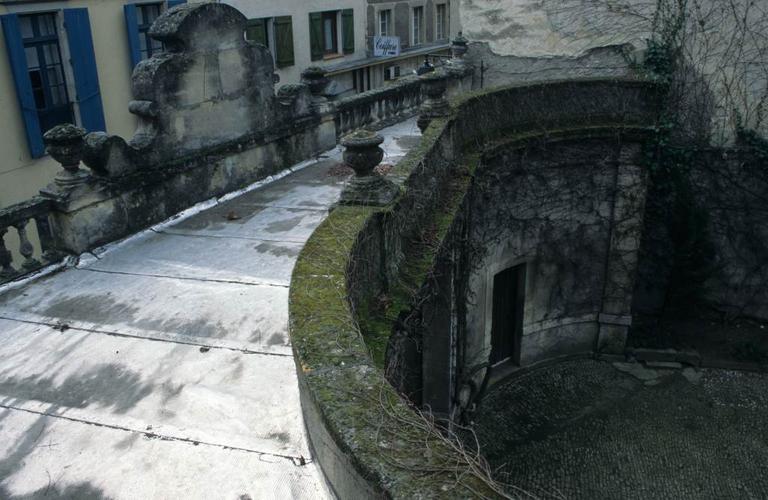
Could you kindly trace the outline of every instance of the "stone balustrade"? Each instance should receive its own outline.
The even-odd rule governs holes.
[[[38,196],[24,202],[10,206],[0,211],[0,283],[10,280],[39,269],[44,266],[57,260],[60,256],[56,246],[49,219],[52,208],[52,200]],[[18,258],[14,260],[14,253],[8,247],[14,248],[18,253]],[[37,235],[36,239],[29,235]],[[6,245],[6,241],[14,245]],[[38,245],[33,244],[34,240]]]
[[[417,77],[405,77],[390,86],[365,92],[342,100],[337,103],[335,119],[337,135],[341,136],[358,129],[373,126],[382,127],[412,116],[417,112],[422,101],[420,84]]]

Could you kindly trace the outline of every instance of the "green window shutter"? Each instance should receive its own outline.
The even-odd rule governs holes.
[[[294,56],[292,22],[291,16],[275,17],[274,25],[275,37],[275,53],[276,65],[280,68],[293,65],[295,63]]]
[[[346,55],[355,52],[354,31],[354,18],[353,9],[346,9],[342,11],[342,39],[343,51]]]
[[[323,58],[323,36],[322,13],[318,12],[309,13],[310,37],[311,61],[319,60]]]
[[[253,41],[268,47],[268,39],[266,25],[263,19],[252,19],[248,21],[246,28],[246,40]]]

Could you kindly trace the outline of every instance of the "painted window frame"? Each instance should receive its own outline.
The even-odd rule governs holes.
[[[415,5],[411,7],[411,46],[417,46],[425,43],[425,9],[424,5]],[[420,14],[417,16],[417,12]],[[418,17],[418,23],[416,22]]]
[[[341,35],[341,30],[339,30],[341,10],[335,10],[333,11],[325,11],[321,12],[322,25],[323,41],[322,47],[324,57],[334,56],[341,54],[340,48],[342,44],[340,39]],[[328,38],[328,33],[326,28],[327,22],[331,22],[331,36]]]
[[[389,8],[377,10],[377,32],[379,36],[394,36],[393,13],[393,9]],[[383,27],[385,23],[383,21],[386,16],[386,31]]]
[[[31,158],[39,158],[45,156],[45,146],[43,142],[43,128],[49,128],[50,124],[42,123],[38,116],[27,59],[27,52],[24,46],[20,17],[24,16],[50,13],[55,16],[54,23],[58,44],[62,78],[66,83],[66,94],[71,110],[67,120],[58,122],[70,122],[80,125],[89,132],[106,131],[106,126],[93,38],[93,33],[88,9],[81,7],[76,8],[28,10],[0,15],[0,20],[8,58],[29,152]]]
[[[329,59],[333,59],[354,53],[356,44],[355,39],[354,9],[342,9],[325,11],[309,12],[309,28],[310,55],[312,61]],[[328,37],[326,20],[331,22],[331,33]]]
[[[165,12],[165,2],[150,2],[146,3],[135,3],[137,16],[137,28],[139,40],[139,48],[140,60],[146,60],[157,54],[164,52],[164,47],[162,43],[151,38],[148,33],[151,26],[157,18]],[[141,22],[145,16],[145,11],[153,7],[157,8],[157,15],[149,21]],[[140,48],[142,40],[144,43],[145,49]]]
[[[75,123],[74,103],[70,96],[72,94],[63,56],[61,34],[58,25],[58,17],[56,12],[32,12],[18,15],[21,26],[25,20],[29,20],[32,37],[25,37],[22,29],[21,42],[25,51],[28,78],[32,87],[40,135],[54,126],[63,123]],[[49,18],[52,33],[41,34],[40,21],[45,18]],[[54,84],[50,83],[51,69],[58,69],[61,82]],[[32,67],[29,52],[33,48],[38,62],[37,66]],[[36,87],[32,74],[36,68],[40,78],[39,86]],[[63,103],[56,105],[52,87],[58,87],[57,93],[57,99],[62,99]],[[46,119],[46,115],[50,116],[60,112],[62,119]],[[58,57],[58,62],[51,63],[46,60],[50,57]],[[41,108],[38,96],[42,98],[43,105]],[[51,47],[47,52],[44,47]]]
[[[445,2],[446,3],[437,3],[435,6],[435,41],[442,41],[450,39],[450,12],[449,3]],[[440,12],[441,7],[444,9],[443,15],[441,20]],[[441,21],[442,19],[442,27],[440,21]]]

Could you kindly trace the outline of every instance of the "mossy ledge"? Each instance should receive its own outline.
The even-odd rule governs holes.
[[[653,83],[634,80],[587,80],[529,84],[473,93],[453,101],[452,116],[433,121],[420,142],[391,174],[402,187],[401,195],[391,206],[380,208],[345,206],[336,208],[313,234],[299,256],[290,287],[290,333],[295,351],[304,414],[315,456],[339,498],[489,498],[502,496],[499,488],[475,462],[435,429],[428,417],[419,413],[387,382],[382,367],[387,340],[398,310],[409,307],[432,267],[442,241],[450,232],[475,169],[481,162],[481,156],[501,142],[537,140],[550,137],[628,132],[654,120],[648,114],[658,89]],[[431,229],[434,245],[414,259],[414,243],[425,229]],[[384,291],[390,303],[383,314],[372,313],[374,303]]]

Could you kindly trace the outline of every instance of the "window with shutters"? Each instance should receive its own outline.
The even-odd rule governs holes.
[[[62,62],[60,47],[56,24],[56,14],[52,13],[19,16],[19,23],[26,61],[27,69],[41,134],[58,124],[74,122],[72,107],[68,94],[67,83]]]
[[[272,55],[276,65],[279,68],[290,66],[295,64],[293,41],[292,16],[282,16],[273,18],[261,18],[249,20],[246,29],[245,36],[247,40],[254,41],[267,47]]]
[[[76,123],[89,131],[105,131],[106,127],[89,16],[87,8],[70,8],[54,13],[6,14],[0,15],[0,22],[17,97],[19,110],[23,121],[31,157],[36,158],[44,156],[43,133],[56,125],[67,122]],[[60,14],[66,29],[60,36],[58,28]],[[69,56],[67,60],[62,59],[61,46],[66,46]]]
[[[446,40],[448,37],[448,11],[447,4],[437,4],[435,12],[435,36],[436,40]]]
[[[392,25],[392,9],[388,10],[383,10],[379,12],[379,36],[390,36],[393,34]]]
[[[418,7],[414,7],[412,11],[412,45],[418,45],[424,43],[424,9],[423,5]]]
[[[311,60],[337,57],[341,54],[349,54],[355,52],[354,29],[354,16],[353,9],[309,13],[310,29]]]

